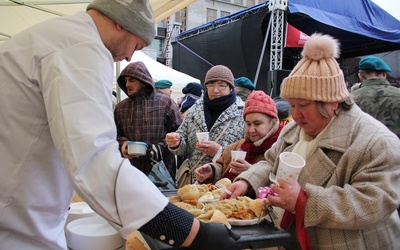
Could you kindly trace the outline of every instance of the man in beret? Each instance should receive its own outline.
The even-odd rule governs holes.
[[[357,104],[364,112],[368,113],[384,124],[394,133],[400,138],[400,89],[390,85],[386,78],[388,72],[392,71],[385,61],[380,58],[373,56],[368,56],[360,60],[359,65],[359,71],[358,75],[361,83],[359,88],[351,93],[352,94]]]
[[[171,88],[172,84],[172,82],[168,80],[160,80],[156,82],[155,83],[155,87],[157,92],[167,95],[171,97],[172,92]]]
[[[242,99],[245,102],[247,98],[255,89],[255,87],[252,81],[246,77],[239,77],[234,80],[236,95]]]

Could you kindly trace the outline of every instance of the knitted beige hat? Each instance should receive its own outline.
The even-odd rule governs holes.
[[[133,0],[127,1],[105,0],[94,0],[87,6],[87,10],[91,9],[95,9],[99,11],[108,17],[112,20],[120,25],[125,29],[132,33],[141,38],[149,45],[150,45],[155,36],[155,24],[153,12],[149,0]]]
[[[281,88],[281,97],[285,99],[292,98],[296,98],[326,102],[341,102],[350,96],[346,87],[343,73],[338,64],[335,58],[338,58],[340,53],[339,42],[331,36],[315,33],[306,41],[302,53],[303,58],[300,60],[288,76],[283,81]]]
[[[221,65],[215,65],[217,66],[213,66],[206,74],[204,85],[205,85],[210,82],[220,80],[224,81],[229,84],[231,89],[235,88],[234,83],[234,78],[233,74],[229,68],[225,66]]]

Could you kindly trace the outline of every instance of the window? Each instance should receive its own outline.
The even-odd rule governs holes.
[[[233,3],[239,5],[243,5],[243,0],[234,0]]]
[[[186,31],[187,29],[187,12],[187,8],[185,8],[175,13],[175,22],[180,23],[181,25],[181,32]]]
[[[254,0],[247,0],[247,5],[245,6],[250,7],[252,7],[256,5],[256,1]]]
[[[221,17],[224,17],[229,15],[232,13],[225,11],[221,11],[220,13]]]
[[[216,19],[217,19],[217,11],[218,10],[214,9],[207,8],[207,22],[210,22]]]

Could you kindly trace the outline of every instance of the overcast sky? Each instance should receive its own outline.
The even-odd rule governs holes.
[[[399,20],[400,20],[400,1],[398,0],[373,0],[371,1],[378,5],[383,9]]]

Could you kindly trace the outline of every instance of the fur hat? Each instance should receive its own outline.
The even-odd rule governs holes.
[[[246,77],[240,77],[236,79],[235,78],[234,83],[236,87],[241,87],[251,90],[255,90],[255,87],[252,81]]]
[[[160,80],[156,82],[155,83],[155,87],[161,89],[163,89],[168,88],[172,86],[172,82],[168,80]]]
[[[203,88],[201,84],[194,82],[190,82],[182,89],[182,93],[185,94],[192,94],[199,97],[201,96],[203,92]]]
[[[343,73],[338,64],[335,58],[339,57],[340,52],[338,41],[331,36],[315,33],[306,41],[302,53],[303,58],[300,60],[288,76],[283,81],[281,88],[281,97],[285,99],[292,98],[296,98],[326,102],[341,102],[350,96],[346,86]]]
[[[128,1],[106,0],[94,0],[87,6],[87,10],[94,9],[99,11],[121,26],[125,29],[132,33],[141,38],[149,45],[150,45],[155,36],[155,22],[153,12],[149,0],[132,0]]]
[[[391,70],[384,60],[375,56],[368,56],[360,60],[359,65],[359,69],[361,70],[365,70],[382,71],[391,72]]]
[[[277,111],[275,103],[271,97],[260,90],[259,90],[252,92],[248,97],[245,103],[245,107],[243,113],[243,115],[244,119],[246,115],[250,113],[262,113],[270,116],[276,118],[278,118],[278,111]]]
[[[219,80],[224,81],[229,84],[230,88],[233,89],[234,87],[234,78],[233,74],[229,68],[225,66],[221,65],[218,65],[214,66],[209,70],[208,71],[205,78],[204,85],[205,85],[210,82],[217,81]]]

